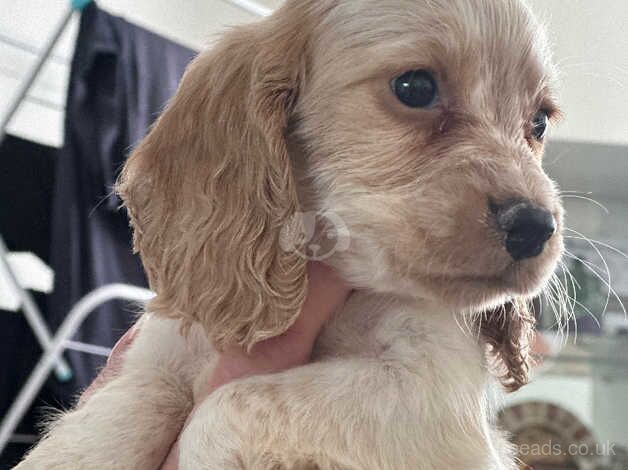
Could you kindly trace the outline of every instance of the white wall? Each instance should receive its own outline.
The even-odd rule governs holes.
[[[557,137],[564,140],[624,144],[628,144],[628,49],[628,2],[624,0],[604,0],[596,2],[588,0],[528,0],[536,13],[546,21],[552,42],[556,60],[561,76],[561,103],[565,112],[565,119],[556,132]]]

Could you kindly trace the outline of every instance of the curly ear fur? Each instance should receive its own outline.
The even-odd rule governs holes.
[[[529,349],[533,338],[535,322],[536,321],[526,301],[522,299],[515,299],[503,307],[501,311],[491,312],[484,315],[481,321],[480,330],[482,338],[489,346],[489,353],[494,357],[498,364],[498,375],[503,386],[508,392],[516,391],[528,383],[531,365],[531,358]]]
[[[279,244],[280,229],[298,209],[298,199],[284,134],[305,70],[306,34],[297,17],[278,14],[258,24],[237,28],[226,34],[217,46],[199,56],[188,68],[177,93],[149,134],[129,158],[116,187],[128,210],[134,230],[134,247],[141,255],[152,288],[157,294],[148,309],[155,314],[182,320],[184,329],[196,321],[202,323],[216,347],[237,343],[250,347],[258,341],[283,333],[298,316],[306,291],[306,262],[295,253],[283,251]]]

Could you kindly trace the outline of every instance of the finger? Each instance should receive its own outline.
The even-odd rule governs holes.
[[[219,356],[203,392],[209,394],[219,386],[241,377],[265,373],[272,373],[305,364],[309,361],[314,343],[322,326],[333,313],[343,305],[351,290],[333,269],[321,263],[309,263],[308,268],[308,290],[302,310],[294,325],[284,334],[269,339],[255,345],[250,353],[240,346],[227,347]]]
[[[314,343],[323,325],[344,303],[351,290],[333,269],[321,263],[309,263],[308,268],[308,290],[305,301],[299,316],[293,325],[283,334],[257,344],[249,354],[240,348],[236,348],[225,351],[221,362],[241,363],[258,372],[270,372],[277,371],[303,364],[309,361]]]
[[[308,292],[300,315],[289,332],[290,334],[305,335],[303,339],[314,340],[322,327],[327,321],[346,301],[351,289],[337,273],[334,269],[320,262],[310,262],[308,266]]]
[[[107,360],[106,369],[111,369],[115,371],[119,371],[122,365],[122,361],[124,354],[133,342],[139,330],[138,325],[134,325],[122,336],[114,346]]]

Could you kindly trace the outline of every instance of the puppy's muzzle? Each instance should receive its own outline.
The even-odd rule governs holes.
[[[505,246],[508,252],[515,261],[536,257],[542,253],[546,244],[556,232],[556,221],[549,211],[524,200],[513,200],[500,205],[491,203],[490,208],[495,217],[498,227],[505,235],[504,240]]]

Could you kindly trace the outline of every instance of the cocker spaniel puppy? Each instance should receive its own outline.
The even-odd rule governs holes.
[[[534,322],[525,304],[544,287],[562,251],[562,211],[556,187],[542,169],[543,143],[549,120],[559,112],[552,96],[552,67],[543,35],[522,0],[289,0],[274,15],[258,23],[236,28],[191,64],[173,101],[125,165],[118,188],[130,212],[137,247],[157,297],[149,304],[139,335],[126,355],[122,373],[75,410],[64,415],[18,469],[155,470],[191,410],[195,389],[211,367],[216,350],[233,343],[249,346],[282,333],[294,322],[306,294],[306,259],[321,256],[357,289],[323,331],[315,348],[313,363],[282,373],[243,379],[224,386],[203,401],[181,437],[181,470],[216,469],[392,469],[513,469],[515,460],[504,436],[494,427],[489,395],[494,374],[512,391],[527,382],[528,340]]]

